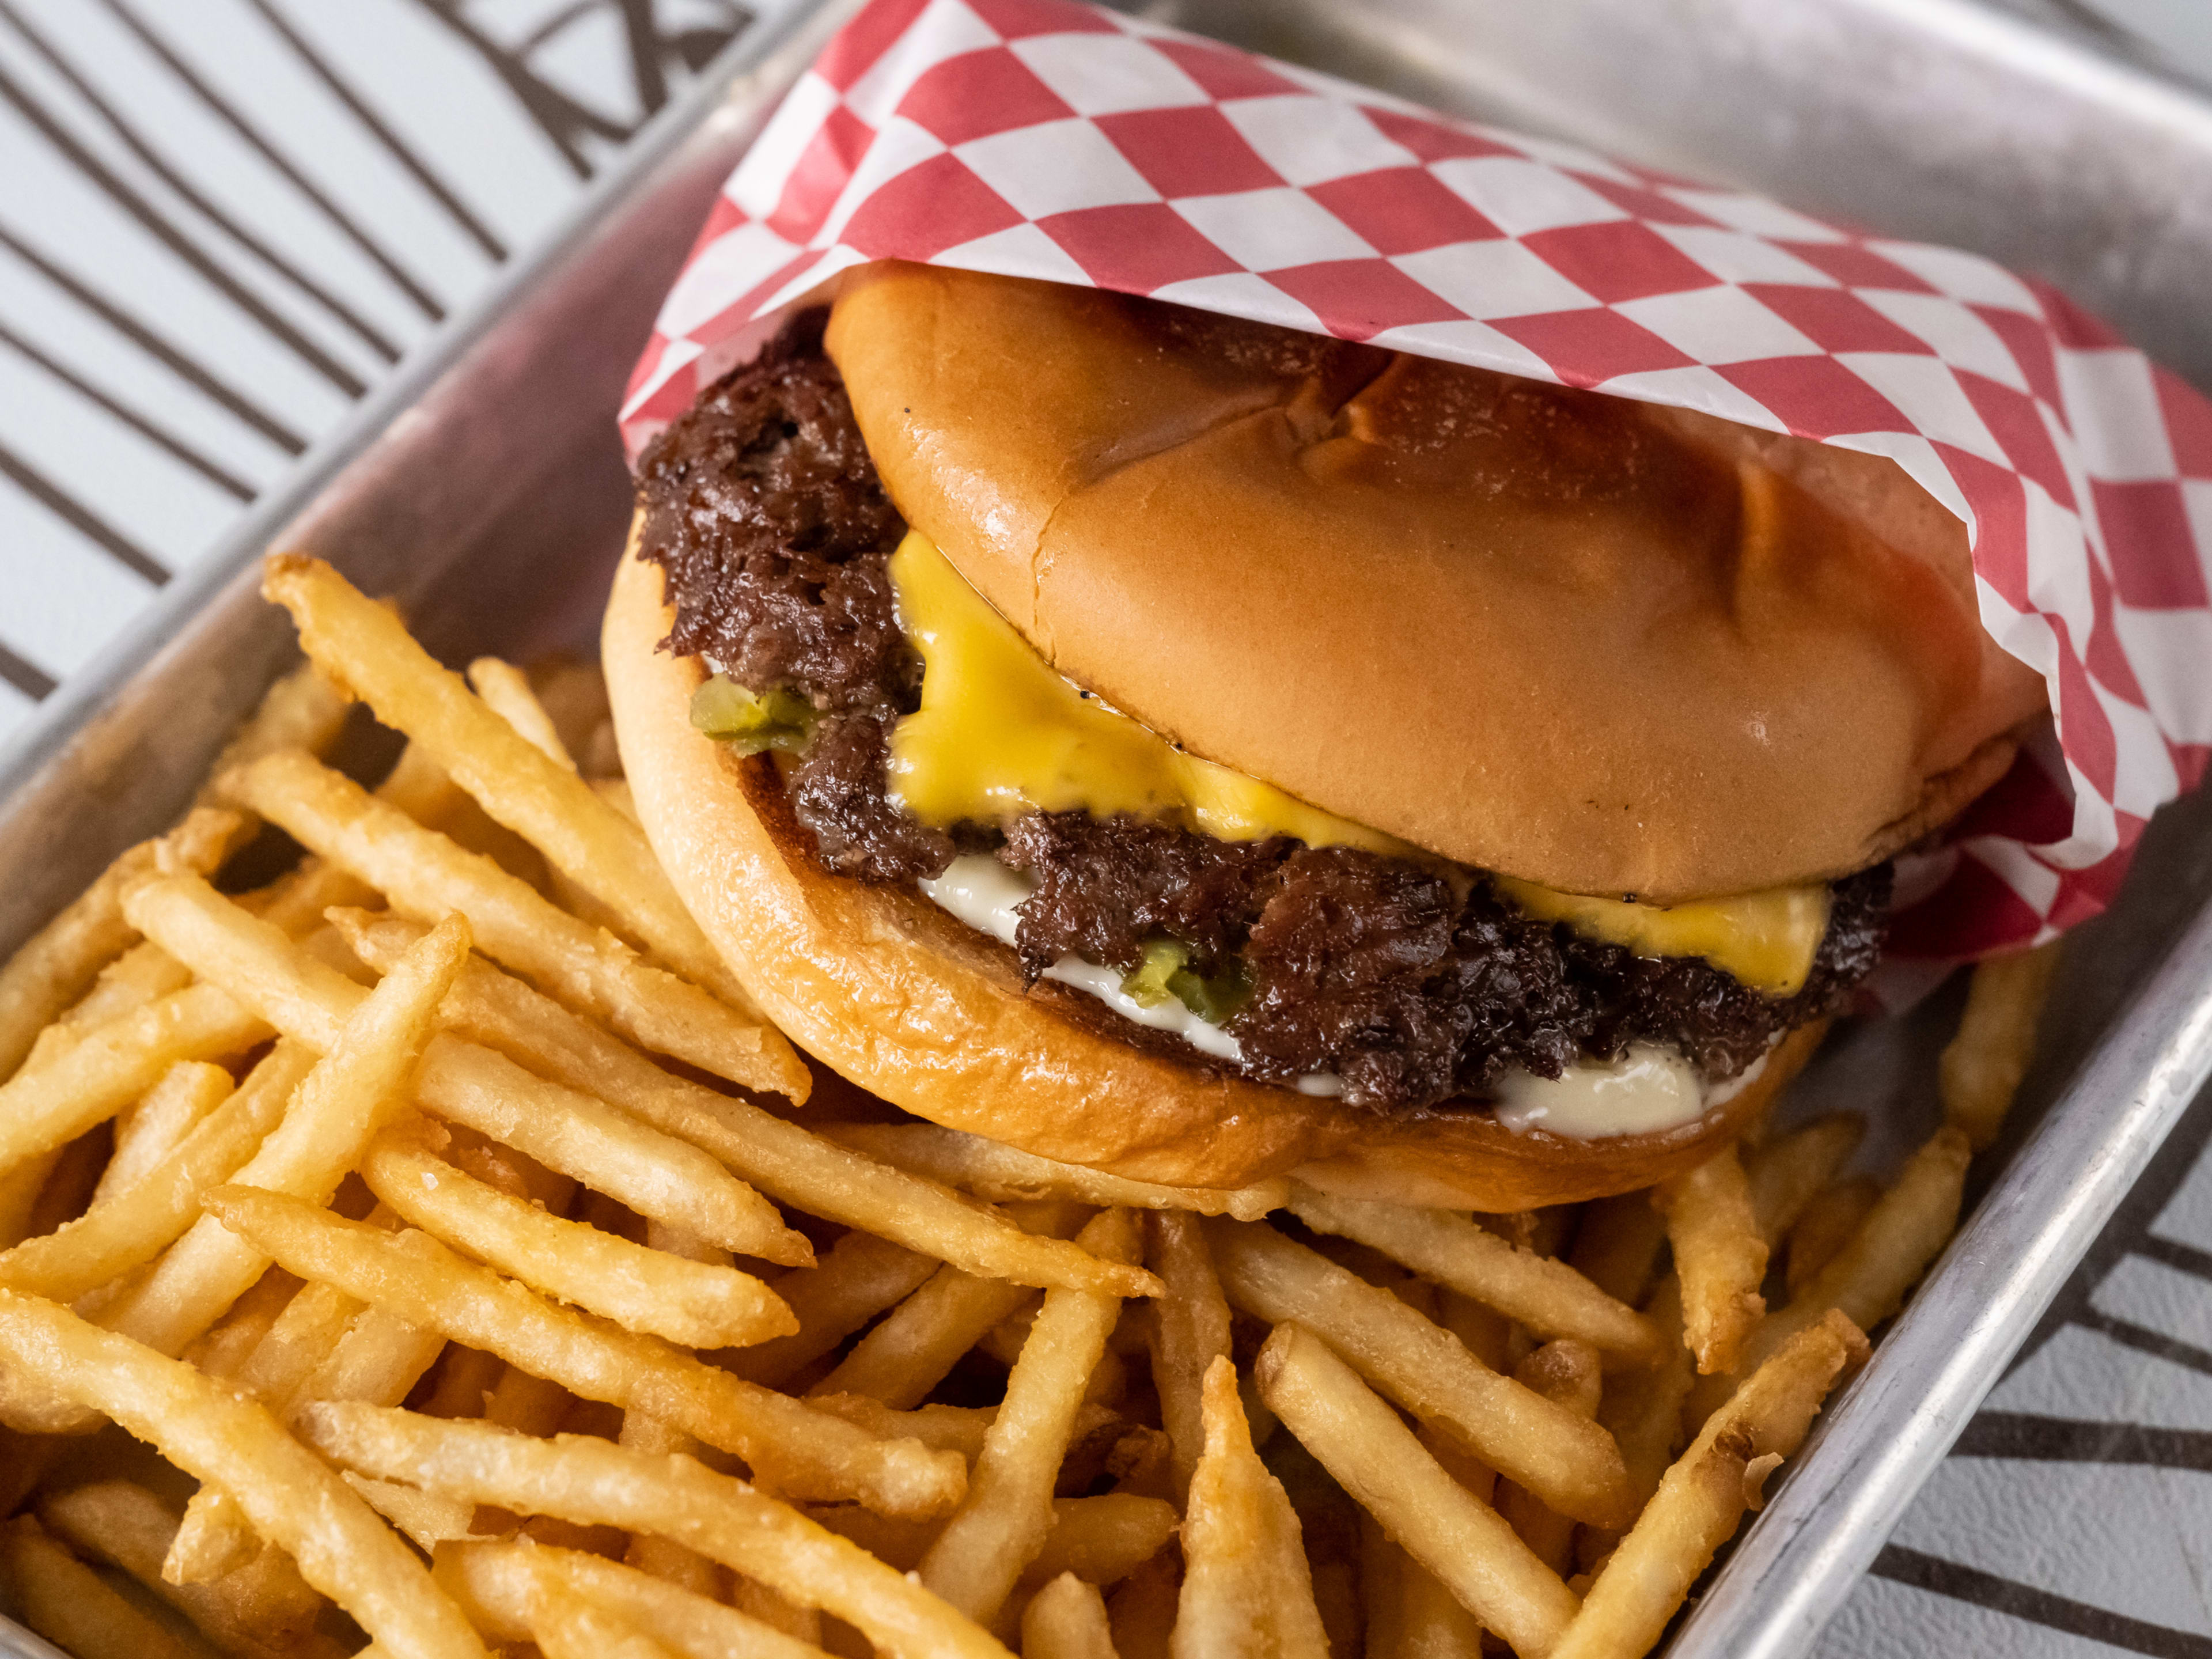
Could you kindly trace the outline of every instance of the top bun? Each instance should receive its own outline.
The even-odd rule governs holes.
[[[2044,684],[1982,630],[1965,529],[1892,463],[1718,420],[1078,288],[888,262],[847,274],[826,339],[892,501],[1058,671],[1193,751],[1451,860],[1573,891],[1675,901],[1837,877],[1878,860],[1953,816],[2010,764],[2015,729],[2045,708]]]

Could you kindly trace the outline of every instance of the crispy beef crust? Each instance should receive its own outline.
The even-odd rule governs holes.
[[[1133,969],[1148,940],[1168,935],[1189,945],[1197,971],[1249,981],[1250,999],[1231,1020],[1249,1077],[1286,1084],[1310,1072],[1338,1073],[1348,1103],[1400,1113],[1481,1093],[1510,1066],[1551,1077],[1581,1056],[1611,1058],[1636,1041],[1674,1048],[1711,1079],[1739,1073],[1784,1032],[1838,1012],[1880,956],[1889,895],[1886,865],[1838,884],[1827,933],[1805,988],[1786,1000],[1764,995],[1700,959],[1648,959],[1517,914],[1480,874],[1283,840],[1226,843],[1156,822],[1075,812],[1031,812],[1005,826],[958,825],[951,834],[916,823],[888,796],[884,764],[890,725],[917,706],[922,666],[897,624],[886,562],[905,526],[883,491],[835,369],[820,353],[821,313],[795,319],[758,359],[719,382],[647,451],[641,470],[641,556],[663,565],[677,622],[662,649],[709,656],[749,689],[795,688],[827,715],[786,781],[790,805],[828,869],[864,882],[900,884],[939,875],[957,851],[990,850],[1037,884],[1024,909],[1016,945],[1032,981],[1065,953]]]

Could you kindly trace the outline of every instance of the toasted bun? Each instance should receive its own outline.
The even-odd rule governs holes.
[[[1964,527],[1891,463],[1715,419],[1251,325],[1085,289],[881,263],[848,273],[827,336],[867,445],[898,507],[1062,673],[1196,752],[1453,860],[1575,891],[1676,900],[1836,877],[1877,860],[1955,814],[2010,763],[2014,729],[2045,708],[2043,682],[1981,629]]]
[[[1698,1123],[1665,1133],[1583,1142],[1534,1132],[1516,1137],[1481,1112],[1441,1110],[1392,1120],[1238,1078],[1191,1058],[1135,1047],[1119,1018],[1085,994],[1047,981],[1025,994],[1013,953],[910,890],[862,884],[824,871],[790,813],[771,762],[739,760],[690,727],[687,704],[704,670],[655,649],[670,626],[659,568],[635,559],[635,540],[619,568],[604,625],[603,653],[621,753],[648,837],[689,908],[763,1009],[798,1043],[848,1080],[914,1114],[1059,1159],[1173,1184],[1227,1188],[1296,1168],[1333,1189],[1458,1207],[1503,1212],[1627,1191],[1683,1170],[1758,1115],[1819,1041],[1818,1030],[1800,1030],[1773,1053],[1755,1082]]]

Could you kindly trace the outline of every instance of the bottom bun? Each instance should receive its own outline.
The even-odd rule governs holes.
[[[1047,1157],[1152,1182],[1223,1188],[1291,1170],[1341,1194],[1502,1212],[1632,1191],[1690,1168],[1757,1117],[1820,1042],[1819,1029],[1799,1030],[1778,1047],[1755,1080],[1698,1121],[1666,1132],[1588,1140],[1506,1130],[1479,1106],[1389,1116],[1243,1079],[1198,1057],[1137,1046],[1120,1017],[1085,994],[1047,980],[1025,991],[1015,953],[907,888],[867,885],[825,871],[790,811],[772,762],[740,759],[690,726],[688,703],[704,668],[656,649],[671,628],[659,568],[636,559],[635,532],[615,580],[603,629],[603,655],[621,755],[647,836],[687,906],[756,1000],[793,1041],[843,1077],[905,1111]]]

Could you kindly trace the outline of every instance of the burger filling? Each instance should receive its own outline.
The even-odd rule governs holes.
[[[1838,1010],[1878,957],[1889,892],[1886,866],[1820,888],[1668,908],[1570,896],[1444,862],[1184,752],[1056,676],[901,518],[884,493],[812,314],[798,319],[757,360],[714,386],[646,453],[642,556],[662,565],[677,619],[663,649],[706,659],[714,673],[694,702],[693,720],[709,735],[777,758],[793,811],[827,868],[862,882],[912,884],[969,924],[1011,945],[1030,982],[1049,976],[1090,992],[1128,1018],[1130,1035],[1255,1079],[1392,1113],[1484,1099],[1508,1122],[1572,1133],[1615,1133],[1688,1121],[1749,1078],[1782,1034]]]

